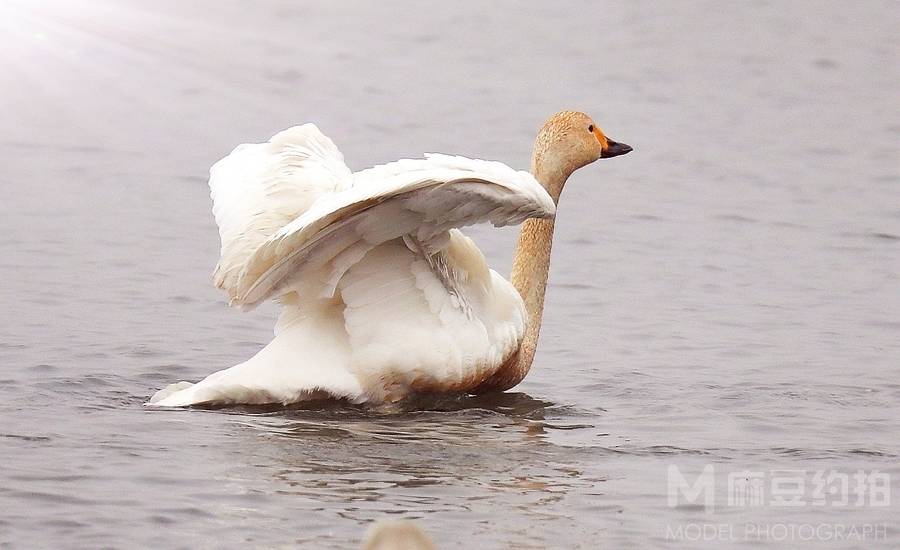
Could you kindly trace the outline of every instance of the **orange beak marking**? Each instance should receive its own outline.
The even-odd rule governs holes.
[[[601,150],[604,151],[608,148],[608,139],[599,128],[595,124],[593,131],[593,133],[601,145]]]

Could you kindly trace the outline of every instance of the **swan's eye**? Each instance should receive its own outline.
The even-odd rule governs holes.
[[[589,125],[588,128],[588,132],[593,133],[594,130],[594,126],[593,125]]]

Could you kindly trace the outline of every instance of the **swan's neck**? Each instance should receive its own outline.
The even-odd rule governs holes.
[[[546,287],[548,279],[555,219],[530,219],[525,221],[520,232],[515,252],[511,277],[511,282],[523,299],[526,310],[526,324],[524,337],[517,352],[506,362],[490,381],[490,390],[504,390],[515,386],[525,378],[532,364],[536,350],[542,319]],[[556,204],[568,175],[565,171],[545,171],[541,169],[540,157],[536,156],[532,163],[532,171],[551,196]]]

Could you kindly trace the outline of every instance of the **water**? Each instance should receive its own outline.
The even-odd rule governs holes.
[[[688,546],[897,547],[900,492],[900,138],[900,12],[895,2],[718,2],[513,4],[342,3],[338,6],[273,1],[250,9],[245,2],[93,1],[76,4],[48,0],[0,4],[0,159],[0,311],[0,547],[209,548],[354,547],[371,521],[387,517],[415,519],[444,548],[680,548],[692,525],[726,525],[732,528]],[[270,338],[275,308],[240,315],[209,282],[219,248],[205,182],[207,168],[239,142],[262,140],[294,122],[314,121],[339,144],[353,169],[431,150],[494,159],[527,168],[533,135],[546,117],[563,107],[589,111],[611,137],[635,146],[632,155],[597,163],[575,174],[562,197],[545,322],[535,368],[525,382],[507,395],[426,403],[423,411],[389,416],[349,409],[291,410],[148,411],[141,405],[157,389],[178,379],[193,380],[247,358]],[[859,470],[889,474],[892,501],[886,506],[835,503],[840,491],[821,506],[812,505],[815,471],[850,475]],[[728,505],[726,476],[746,470],[771,479],[802,470],[803,506],[777,507],[769,485],[763,506]],[[709,464],[715,469],[714,509],[666,499],[670,465],[692,482]],[[515,231],[477,227],[471,232],[498,271],[508,272]],[[812,540],[782,539],[781,527],[825,524]],[[834,535],[836,526],[882,529],[865,538]],[[747,526],[769,528],[754,539]]]

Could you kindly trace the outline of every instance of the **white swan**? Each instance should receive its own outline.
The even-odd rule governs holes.
[[[268,143],[242,145],[212,167],[209,182],[222,244],[214,283],[228,293],[232,304],[249,310],[270,297],[283,304],[273,340],[250,360],[212,374],[196,384],[177,383],[157,392],[148,404],[162,406],[291,403],[321,397],[344,398],[355,403],[392,403],[415,393],[491,391],[510,388],[522,380],[530,367],[537,342],[549,264],[555,204],[570,173],[599,158],[628,153],[631,147],[608,140],[588,115],[569,111],[556,114],[542,127],[533,149],[532,173],[516,171],[501,163],[435,154],[416,160],[402,160],[351,174],[335,144],[310,123],[277,133]],[[489,268],[477,246],[456,228],[487,221],[497,226],[520,223],[527,219],[518,241],[511,283]]]

